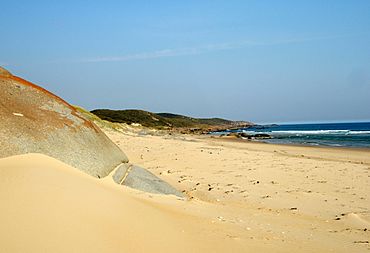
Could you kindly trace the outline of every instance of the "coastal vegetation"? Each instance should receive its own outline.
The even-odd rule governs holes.
[[[135,124],[139,124],[145,127],[160,129],[176,129],[184,131],[190,131],[194,132],[201,131],[211,131],[225,129],[236,128],[253,125],[253,123],[244,121],[235,121],[219,118],[196,118],[170,113],[155,113],[142,110],[119,110],[101,109],[91,110],[91,113],[106,121],[118,123]]]

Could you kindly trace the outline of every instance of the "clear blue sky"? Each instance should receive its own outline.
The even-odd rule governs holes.
[[[136,108],[159,112],[171,112],[200,117],[221,117],[238,120],[248,120],[259,123],[274,122],[353,121],[370,120],[370,0],[264,1],[231,0],[217,1],[66,1],[2,1],[1,6],[0,63],[15,74],[34,82],[54,92],[69,102],[91,109],[98,108],[129,109]]]

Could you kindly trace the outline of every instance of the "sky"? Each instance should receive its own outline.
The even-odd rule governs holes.
[[[235,120],[245,120],[257,123],[370,121],[370,0],[273,1],[256,0],[168,1],[155,0],[149,1],[36,1],[5,1],[1,2],[0,64],[16,75],[33,82],[55,93],[70,103],[79,105],[91,110],[98,108],[123,109],[141,109],[156,112],[170,112],[196,117],[220,117]]]

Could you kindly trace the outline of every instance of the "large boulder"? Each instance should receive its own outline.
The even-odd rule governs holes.
[[[96,177],[103,177],[109,174],[119,164],[128,162],[126,155],[93,123],[87,119],[66,102],[57,96],[38,86],[11,74],[0,66],[0,158],[15,155],[30,153],[41,153],[53,157],[87,173]]]
[[[85,117],[73,107],[57,96],[44,89],[21,78],[14,76],[8,71],[0,67],[0,158],[29,153],[41,153],[57,159],[91,175],[100,178],[106,176],[116,168],[112,178],[116,183],[147,192],[163,194],[172,194],[183,198],[183,194],[145,169],[129,164],[126,156],[95,124]]]

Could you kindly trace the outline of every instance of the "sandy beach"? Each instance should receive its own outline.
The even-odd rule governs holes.
[[[136,136],[124,135],[113,132],[107,132],[111,139],[126,152],[132,161],[145,167],[187,194],[190,199],[189,207],[195,202],[205,208],[200,213],[212,221],[229,225],[233,229],[220,232],[226,242],[233,238],[236,244],[244,244],[242,253],[254,248],[252,245],[262,245],[270,247],[271,252],[363,252],[370,249],[369,245],[370,203],[368,196],[370,189],[370,151],[365,149],[348,149],[279,145],[187,135],[169,136]],[[194,212],[197,208],[190,207]]]
[[[6,252],[366,252],[370,250],[369,242],[370,206],[368,196],[370,189],[370,152],[366,150],[313,148],[265,144],[187,135],[143,135],[132,132],[122,133],[115,131],[106,131],[107,135],[126,153],[132,162],[147,168],[152,172],[186,194],[188,199],[140,192],[114,183],[110,176],[99,180],[50,157],[38,154],[16,156],[0,159],[0,189],[1,209],[0,252]]]
[[[71,1],[2,1],[0,18],[2,26],[0,65],[0,253],[332,253],[370,253],[370,1],[88,1]]]

